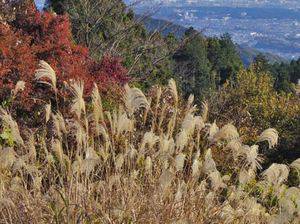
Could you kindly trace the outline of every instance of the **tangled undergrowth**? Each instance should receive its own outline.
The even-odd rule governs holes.
[[[147,97],[138,89],[125,86],[123,104],[111,111],[104,111],[98,89],[96,84],[89,102],[83,98],[83,82],[69,82],[69,89],[74,96],[70,101],[69,114],[54,110],[50,104],[45,104],[44,123],[41,127],[31,130],[24,128],[20,129],[8,110],[0,108],[1,127],[0,178],[0,223],[296,223],[300,221],[300,193],[299,186],[288,184],[287,180],[291,175],[299,179],[300,159],[295,160],[292,164],[273,164],[263,172],[260,165],[264,158],[260,155],[259,146],[260,142],[266,142],[271,150],[278,142],[278,132],[270,127],[261,134],[254,145],[243,144],[243,138],[231,123],[219,128],[215,122],[210,123],[207,119],[209,111],[207,103],[203,103],[200,112],[193,102],[193,96],[185,103],[180,100],[174,80],[170,80],[166,88],[157,87],[152,89]],[[56,81],[53,71],[45,69],[42,74],[38,71],[35,77],[50,85],[56,91]],[[12,92],[17,95],[19,90]]]

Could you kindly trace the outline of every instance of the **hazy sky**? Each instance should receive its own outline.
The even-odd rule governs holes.
[[[196,3],[200,3],[200,4],[204,2],[209,3],[207,2],[214,3],[222,3],[222,5],[230,4],[230,3],[234,5],[234,4],[249,3],[252,5],[261,4],[267,5],[274,4],[283,6],[287,5],[292,6],[296,6],[298,9],[300,6],[300,0],[142,0],[143,1],[150,5],[154,5],[160,3],[166,3],[164,4],[173,3],[179,3],[183,4]],[[38,8],[42,8],[46,0],[35,0],[36,4]],[[127,3],[130,3],[135,2],[140,0],[123,0]]]
[[[44,5],[46,0],[34,0],[36,4],[36,5],[39,9],[43,8]]]

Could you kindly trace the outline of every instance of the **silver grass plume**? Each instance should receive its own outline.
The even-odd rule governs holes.
[[[118,171],[120,171],[124,163],[125,159],[124,160],[124,156],[122,153],[118,155],[117,156],[115,160],[115,166]]]
[[[186,114],[190,114],[188,113],[192,114],[196,112],[197,110],[197,106],[195,105],[193,105],[194,100],[194,96],[195,95],[191,94],[188,99],[187,105],[186,108]]]
[[[24,91],[25,87],[25,84],[27,84],[23,81],[21,80],[17,82],[13,91],[13,99],[19,92]]]
[[[185,161],[186,155],[182,153],[179,153],[175,158],[175,167],[177,172],[181,172],[183,170]]]
[[[234,208],[232,208],[232,207],[228,201],[225,201],[222,207],[221,214],[220,212],[221,217],[224,221],[225,224],[234,223],[235,218],[236,214],[236,212]]]
[[[280,214],[279,214],[281,221],[283,218],[286,222],[287,223],[294,223],[294,222],[288,222],[293,220],[293,217],[295,217],[295,222],[296,223],[299,216],[300,210],[299,212],[300,202],[300,189],[296,187],[291,187],[287,189],[286,189],[283,194],[279,197],[279,199],[278,203],[280,207]]]
[[[16,161],[16,156],[17,156],[13,148],[7,147],[9,148],[5,148],[0,151],[0,168],[3,169],[7,169],[11,168]]]
[[[259,142],[268,141],[269,147],[270,148],[272,148],[278,144],[278,138],[279,138],[277,130],[273,129],[274,128],[269,128],[262,132],[258,139]]]
[[[188,135],[193,135],[197,122],[195,117],[194,117],[192,113],[187,113],[181,125],[181,128],[186,131]]]
[[[150,156],[147,156],[146,160],[145,161],[145,170],[147,173],[151,173],[152,169],[152,165],[153,167],[152,162],[152,160]]]
[[[213,136],[213,141],[216,142],[221,141],[219,140],[224,140],[229,141],[234,139],[238,139],[239,138],[239,134],[235,126],[231,124],[228,124],[224,126]]]
[[[176,146],[180,151],[183,150],[184,147],[188,144],[189,136],[186,130],[184,129],[180,131],[181,132],[177,134],[176,139]]]
[[[193,161],[192,168],[192,176],[193,178],[197,178],[199,177],[202,164],[199,160],[198,156],[197,158],[196,156]]]
[[[63,133],[64,134],[67,133],[67,129],[66,126],[65,121],[61,113],[59,112],[56,114],[50,114],[52,115],[53,123],[55,130],[56,133],[59,138],[61,138]]]
[[[168,87],[173,97],[175,103],[175,107],[177,107],[179,100],[177,88],[176,83],[174,79],[170,79],[168,83]]]
[[[239,173],[239,182],[241,185],[245,185],[246,184],[250,181],[255,178],[255,172],[251,169],[247,169],[249,170],[242,169]]]
[[[204,161],[203,166],[203,171],[207,174],[208,174],[217,170],[216,167],[215,161],[213,160],[212,156],[211,149],[208,149],[206,152]]]
[[[287,180],[289,174],[289,170],[288,166],[283,164],[279,164],[273,163],[268,169],[263,172],[263,176],[265,180],[268,183],[276,186],[280,186],[283,182]]]
[[[152,150],[154,145],[159,141],[159,137],[155,135],[151,130],[150,132],[146,132],[144,135],[141,145],[140,149],[143,150],[146,146],[147,144],[149,148],[151,150]]]
[[[99,122],[100,121],[104,121],[104,115],[103,111],[102,102],[99,92],[98,86],[95,83],[94,86],[92,93],[92,97],[93,113],[93,117],[96,124],[96,126]]]
[[[252,170],[256,171],[256,169],[261,169],[261,165],[260,164],[263,160],[260,156],[258,152],[259,145],[254,145],[250,147],[246,145],[242,147],[246,155],[247,165],[249,165]]]
[[[202,101],[202,116],[201,114],[203,121],[203,122],[207,122],[208,117],[208,113],[209,107],[208,109],[208,104],[205,100],[203,103]]]
[[[150,106],[148,101],[143,93],[140,89],[136,88],[130,88],[128,84],[126,84],[125,87],[125,95],[124,99],[125,105],[129,113],[132,114],[137,110],[140,108],[147,108]]]
[[[290,164],[290,167],[294,168],[300,171],[300,158],[299,158],[295,160]]]
[[[163,191],[163,192],[167,190],[171,185],[173,180],[174,180],[174,175],[170,170],[166,169],[164,170],[163,170],[161,175],[159,179],[159,183]]]
[[[18,124],[15,122],[10,114],[0,106],[0,119],[2,120],[4,127],[8,128],[11,133],[13,138],[16,143],[20,145],[24,145],[24,142],[20,134]]]
[[[240,140],[238,139],[233,139],[226,145],[226,149],[229,149],[231,152],[232,158],[233,156],[234,160],[236,160],[241,156],[242,156],[244,152],[243,150],[243,146]]]
[[[31,161],[35,162],[36,160],[37,154],[35,146],[35,138],[33,132],[29,137],[29,139],[27,143],[27,146],[29,150],[28,155],[28,159]]]
[[[217,125],[215,120],[213,124],[210,124],[208,134],[209,134],[208,139],[208,140],[212,141],[215,135],[219,130],[218,126]]]
[[[61,143],[58,139],[52,139],[51,145],[52,143],[52,149],[54,153],[54,154],[59,162],[59,164],[62,166],[60,167],[64,167],[65,163],[64,165],[64,157],[65,157]]]
[[[208,175],[208,177],[211,182],[212,187],[214,191],[216,191],[220,189],[221,188],[225,188],[226,186],[226,184],[224,184],[220,173],[220,172],[216,170],[212,172]]]
[[[121,134],[128,132],[132,132],[134,127],[134,121],[128,118],[127,114],[125,113],[121,114],[119,114],[117,118],[114,118],[114,120],[117,119],[116,122],[116,131],[118,137]]]
[[[45,84],[50,85],[55,92],[57,92],[57,81],[56,74],[52,67],[46,62],[42,60],[39,62],[39,66],[40,68],[36,70],[35,75],[35,80],[36,80],[41,83]],[[41,80],[46,79],[51,82],[49,82],[43,81]]]
[[[169,138],[165,135],[163,135],[160,139],[160,140],[159,144],[160,152],[164,154],[167,153],[171,154],[175,147],[174,139],[173,138]]]
[[[178,185],[177,191],[175,195],[175,202],[179,203],[183,201],[183,199],[187,192],[187,184],[182,180]]]
[[[194,118],[195,126],[198,131],[201,131],[204,127],[205,129],[205,124],[201,116],[195,116]]]
[[[71,108],[71,112],[75,113],[78,119],[80,119],[82,112],[85,114],[86,112],[85,102],[83,97],[84,91],[84,83],[80,81],[81,82],[75,82],[71,84],[71,90],[74,96],[73,103]]]
[[[46,104],[45,107],[45,120],[46,124],[50,119],[51,113],[51,102],[50,104]]]

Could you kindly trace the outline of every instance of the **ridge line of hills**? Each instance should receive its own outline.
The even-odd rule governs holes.
[[[152,32],[156,30],[158,30],[163,36],[167,36],[168,34],[172,33],[179,39],[183,37],[188,28],[174,23],[170,21],[155,18],[151,17],[148,17],[142,20],[142,21],[148,31]],[[275,63],[288,62],[288,60],[277,55],[266,52],[263,52],[249,46],[236,44],[237,50],[245,66],[249,66],[253,61],[256,56],[260,54],[264,55],[267,60],[271,63]],[[141,15],[136,15],[137,17],[141,17]]]

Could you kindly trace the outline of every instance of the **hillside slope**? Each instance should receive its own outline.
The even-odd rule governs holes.
[[[143,20],[143,22],[147,30],[151,32],[156,31],[156,30],[161,32],[164,36],[166,36],[171,33],[172,33],[178,38],[182,38],[187,28],[180,25],[175,24],[169,21],[148,17]],[[281,62],[286,62],[286,59],[283,58],[277,55],[265,52],[262,52],[256,49],[252,48],[248,46],[241,45],[237,45],[237,49],[242,60],[245,66],[249,66],[256,56],[261,53],[265,56],[270,63]]]

